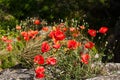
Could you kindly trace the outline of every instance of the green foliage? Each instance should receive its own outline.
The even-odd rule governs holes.
[[[5,29],[5,30],[14,28],[16,25],[17,21],[15,17],[7,13],[6,13],[0,9],[0,27],[1,29]]]
[[[43,19],[47,19],[49,21],[53,20],[57,20],[61,18],[63,19],[67,18],[70,19],[74,17],[75,18],[81,19],[82,18],[86,16],[88,17],[92,14],[90,13],[89,13],[95,7],[98,7],[95,9],[94,10],[95,10],[100,7],[100,6],[102,7],[106,7],[104,8],[108,7],[107,3],[105,3],[109,0],[82,0],[83,1],[79,0],[61,0],[63,1],[59,0],[44,0],[46,1],[42,0],[1,0],[1,3],[0,3],[2,6],[3,7],[7,9],[7,11],[18,19],[23,19],[29,16],[29,17],[33,16],[37,16],[38,18],[38,16]],[[93,16],[92,17],[93,19]]]
[[[59,52],[57,56],[60,56],[58,57],[57,58],[58,62],[57,65],[53,66],[48,66],[44,67],[46,68],[46,76],[45,78],[49,80],[53,79],[54,80],[58,79],[67,80],[75,80],[73,79],[79,80],[84,79],[95,76],[98,72],[100,75],[99,71],[100,67],[99,69],[95,68],[97,67],[91,68],[91,64],[87,65],[80,63],[80,59],[79,56],[81,55],[77,54],[76,56],[74,52],[69,53],[71,54],[63,53],[59,54]],[[77,76],[78,75],[80,76]]]
[[[10,54],[0,55],[0,59],[1,63],[0,67],[3,68],[3,69],[12,67],[17,64],[17,60],[15,56],[11,55],[11,52]]]
[[[0,3],[1,8],[3,12],[7,13],[14,17],[15,18],[9,21],[0,21],[1,27],[5,29],[9,26],[11,28],[13,28],[17,22],[16,23],[16,19],[18,20],[22,20],[27,18],[28,17],[37,17],[41,19],[45,19],[49,22],[60,22],[60,19],[66,20],[67,19],[69,20],[73,18],[80,20],[84,20],[83,19],[88,22],[90,26],[93,26],[93,28],[99,28],[100,25],[104,25],[108,26],[112,23],[110,23],[111,20],[107,17],[110,17],[110,15],[106,14],[110,12],[107,12],[110,5],[109,2],[109,0],[61,0],[63,1],[59,0],[1,0]]]
[[[24,44],[21,42],[17,42],[16,36],[17,37],[18,36],[17,32],[13,31],[15,30],[11,31],[13,30],[10,31],[9,29],[5,30],[1,29],[0,31],[0,45],[3,45],[1,46],[0,47],[0,59],[1,65],[0,63],[0,68],[4,68],[2,69],[7,68],[9,68],[14,66],[19,63],[19,55],[23,49],[24,48]],[[7,43],[3,41],[2,40],[1,38],[3,37],[4,36],[8,37],[8,39],[12,40],[12,43],[11,44],[13,49],[12,53],[11,51],[7,51],[6,47],[7,49]]]
[[[49,27],[50,31],[49,29],[48,32],[44,32],[43,30],[40,30],[40,35],[39,35],[35,38],[40,37],[42,38],[37,40],[35,39],[31,40],[27,42],[25,43],[27,43],[24,48],[21,52],[20,56],[21,58],[20,60],[22,65],[28,68],[37,66],[33,63],[34,56],[39,54],[43,56],[45,59],[50,56],[51,57],[55,57],[57,60],[58,61],[56,65],[54,66],[50,66],[46,64],[41,65],[39,66],[44,66],[46,70],[45,72],[46,76],[45,78],[48,80],[52,80],[50,79],[57,80],[61,79],[66,80],[78,79],[77,80],[83,79],[87,79],[85,78],[96,76],[98,74],[102,74],[101,69],[99,66],[95,66],[93,67],[91,66],[95,64],[93,63],[99,63],[101,60],[103,55],[103,51],[101,51],[95,46],[91,49],[84,49],[84,42],[85,44],[87,40],[88,41],[93,40],[93,36],[90,40],[87,36],[89,35],[87,35],[88,27],[89,27],[88,23],[84,22],[80,22],[76,20],[72,19],[73,20],[67,21],[65,22],[63,26],[60,27],[61,29],[65,27],[68,29],[66,30],[68,31],[64,32],[66,36],[65,40],[61,41],[60,40],[61,48],[57,49],[52,48],[52,45],[55,44],[51,41],[54,41],[48,37],[49,33],[52,30],[50,29],[55,29],[55,26],[60,26],[60,24],[54,24],[53,27]],[[69,50],[71,49],[67,48],[67,44],[68,40],[73,40],[71,39],[81,42],[81,46],[74,50]],[[89,53],[91,59],[89,60],[89,64],[85,64],[81,63],[81,54],[79,54],[83,51],[85,53]],[[48,41],[50,45],[51,49],[51,50],[45,53],[42,53],[40,49],[41,49],[41,43],[45,41]],[[80,29],[79,26],[80,23],[85,23],[82,25],[85,25],[85,29]],[[77,30],[74,32],[70,32],[70,30],[71,26]],[[72,34],[74,33],[78,33],[80,35],[77,37],[73,37]],[[28,22],[30,20],[28,19],[27,19],[28,21],[23,22],[25,23],[26,22],[26,25],[33,25]],[[32,29],[30,26],[29,29],[26,30],[28,30]],[[24,24],[23,26],[25,26]],[[85,30],[86,28],[87,30]]]
[[[98,66],[93,65],[96,63],[102,62],[101,61],[103,54],[104,48],[100,49],[93,43],[94,39],[93,36],[91,39],[90,35],[88,38],[88,34],[87,32],[89,28],[89,24],[83,20],[82,22],[79,21],[75,19],[65,21],[65,22],[55,24],[55,23],[49,25],[53,25],[51,26],[47,25],[47,23],[44,23],[42,20],[40,25],[36,25],[34,23],[35,18],[28,18],[24,21],[20,21],[22,22],[20,23],[21,29],[19,30],[15,29],[9,30],[10,29],[4,30],[0,30],[0,37],[5,36],[9,37],[7,38],[12,40],[14,42],[8,43],[11,44],[13,48],[11,51],[7,51],[6,48],[7,42],[1,39],[0,44],[3,46],[0,46],[0,63],[1,61],[0,67],[3,68],[9,68],[15,66],[16,64],[20,64],[25,68],[36,68],[36,66],[44,66],[46,70],[45,71],[46,79],[49,80],[60,80],[58,79],[67,80],[71,80],[75,79],[77,80],[84,79],[95,76],[98,74],[102,74],[101,70],[103,70]],[[53,46],[56,42],[54,40],[55,36],[54,38],[51,38],[48,36],[52,30],[53,31],[55,32],[57,30],[58,26],[61,28],[59,28],[61,33],[65,34],[66,39],[58,41],[58,43],[62,46],[58,49],[53,48]],[[54,66],[48,65],[45,61],[45,63],[41,65],[36,65],[36,63],[34,63],[34,57],[39,54],[43,56],[45,60],[49,57],[55,57],[57,60],[57,64],[55,64]],[[44,53],[41,51],[41,44],[45,41],[47,41],[50,46],[50,50],[48,52]],[[68,46],[68,41],[71,40],[72,40],[76,42],[75,48],[71,49]],[[32,34],[35,34],[33,30],[37,30],[36,29],[37,26],[42,26],[42,28],[35,36]],[[88,44],[91,48],[86,48],[85,45],[88,42],[93,42],[92,47]],[[82,59],[82,54],[88,54],[88,57],[84,57],[85,61],[83,60]],[[44,24],[47,28],[48,26],[48,30],[44,30]],[[77,34],[79,36],[74,36],[73,34]],[[62,30],[66,28],[66,32]],[[21,38],[19,39],[21,40],[17,40],[17,37]],[[75,29],[73,31],[69,30],[71,29]],[[79,27],[81,26],[85,27],[83,28]],[[29,38],[27,41],[26,38]],[[60,38],[62,34],[59,36]],[[48,48],[47,46],[45,49]],[[29,32],[32,31],[32,33]],[[27,34],[24,33],[26,32]],[[58,35],[60,34],[55,34]],[[70,45],[73,46],[75,45]]]

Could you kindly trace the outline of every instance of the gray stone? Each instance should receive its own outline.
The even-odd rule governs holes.
[[[120,80],[120,70],[119,73],[114,74],[107,76],[100,76],[88,79],[85,80]]]
[[[34,69],[20,69],[22,68],[18,69],[13,68],[9,69],[6,69],[0,72],[0,80],[48,80],[46,79],[36,79],[35,76]],[[94,65],[96,66],[97,65],[101,67],[102,67],[102,70],[103,68],[105,72],[106,70],[108,74],[104,75],[105,76],[101,75],[91,78],[85,80],[120,80],[120,63],[109,63],[105,64],[101,63],[95,63]],[[58,73],[60,70],[57,69]]]
[[[107,74],[103,76],[104,75],[98,76],[97,76],[93,78],[85,79],[88,80],[120,80],[120,63],[109,63],[105,64],[101,63],[101,66],[103,69]],[[96,65],[98,65],[97,63]]]
[[[31,68],[30,70],[28,69],[6,69],[1,72],[0,73],[0,80],[35,80],[34,77],[34,72]]]

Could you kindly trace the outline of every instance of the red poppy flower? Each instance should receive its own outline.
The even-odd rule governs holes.
[[[64,32],[62,32],[59,28],[50,32],[49,37],[51,37],[53,39],[58,40],[56,41],[63,40],[65,37]]]
[[[45,74],[44,76],[45,68],[43,66],[39,66],[35,69],[36,77],[37,78],[44,78]]]
[[[64,33],[60,30],[58,29],[57,29],[54,34],[55,39],[58,40],[63,40],[65,37]]]
[[[24,39],[25,41],[29,41],[30,39],[30,37],[29,36],[25,36]]]
[[[85,26],[80,26],[80,29],[85,29]]]
[[[42,30],[46,32],[47,32],[49,28],[47,27],[43,27]]]
[[[88,32],[89,35],[93,37],[97,36],[96,35],[96,30],[92,29],[89,29]]]
[[[85,48],[89,48],[90,49],[94,47],[94,43],[92,42],[89,42],[85,43]]]
[[[85,63],[83,64],[88,64],[89,58],[90,58],[89,54],[85,53],[87,54],[83,54],[82,52],[81,57],[81,62]]]
[[[79,33],[73,33],[72,36],[74,37],[78,37],[79,35]]]
[[[34,34],[34,32],[35,31],[32,30],[28,31],[28,35],[31,36],[35,35]]]
[[[44,60],[43,56],[39,55],[37,55],[35,56],[33,62],[34,60],[34,63],[40,64],[44,64]]]
[[[45,72],[45,68],[42,66],[37,66],[36,70],[35,68],[35,73],[40,74]]]
[[[33,33],[35,32],[31,30],[32,31],[28,31],[27,33],[27,37],[31,37],[30,38],[35,35]],[[25,35],[25,37],[26,37],[26,36]]]
[[[77,28],[71,27],[69,28],[71,32],[75,31],[76,29]]]
[[[54,65],[58,62],[57,61],[54,57],[49,57],[48,59],[47,57],[46,64]]]
[[[50,32],[48,36],[51,38],[54,38],[54,33],[55,31],[54,30]]]
[[[68,30],[66,29],[68,28],[64,27],[63,26],[62,31],[66,32]]]
[[[38,19],[34,21],[34,24],[39,25],[40,23],[40,19],[39,21]]]
[[[28,32],[28,36],[33,39],[35,38],[35,37],[38,33],[37,29],[36,31],[31,30],[31,31]]]
[[[21,30],[21,26],[16,26],[16,30]]]
[[[55,43],[59,42],[55,39],[54,35],[55,31],[54,30],[50,32],[48,36],[51,38],[52,38],[53,42]]]
[[[7,43],[11,43],[13,41],[11,39],[7,39],[9,38],[5,36],[2,36],[1,40]]]
[[[30,36],[29,36],[28,32],[22,31],[24,32],[21,32],[22,37],[23,36],[25,41],[29,41],[30,40]]]
[[[36,30],[32,33],[35,35],[39,34],[38,33],[38,30]]]
[[[67,46],[69,49],[76,49],[78,45],[77,46],[77,41],[73,40],[69,40]]]
[[[2,38],[2,41],[5,41],[9,38],[6,36],[2,36],[1,40]]]
[[[59,49],[61,45],[59,43],[56,43],[52,46],[54,47],[52,48]]]
[[[13,48],[11,44],[8,43],[7,45],[7,49],[8,51],[12,51]]]
[[[48,52],[50,49],[50,44],[49,46],[48,42],[43,42],[41,46],[41,50],[44,54],[44,52]]]
[[[99,33],[105,34],[108,30],[108,27],[102,27],[99,29]]]
[[[28,36],[28,33],[24,31],[20,33],[22,34],[21,35],[24,37],[24,36]]]
[[[36,78],[40,79],[45,77],[45,74],[43,73],[38,74],[37,72],[36,77]]]
[[[4,42],[9,43],[13,42],[12,41],[11,39],[8,39]]]
[[[24,32],[26,31],[21,32],[21,34],[24,38],[24,40],[29,41],[30,39],[34,39],[38,33],[37,29],[36,31],[31,30],[27,32]]]

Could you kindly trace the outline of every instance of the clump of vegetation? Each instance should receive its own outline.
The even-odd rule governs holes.
[[[60,24],[55,23],[49,26],[46,21],[41,21],[36,18],[30,18],[25,20],[27,21],[23,21],[14,28],[17,28],[12,30],[14,31],[1,31],[4,32],[0,34],[1,38],[1,40],[0,44],[4,44],[4,45],[0,47],[1,52],[0,56],[1,55],[6,57],[0,57],[1,62],[1,67],[4,68],[11,67],[17,64],[22,64],[22,66],[29,68],[35,68],[35,74],[37,78],[45,78],[49,80],[51,79],[55,80],[57,79],[61,79],[61,78],[66,80],[69,79],[83,79],[94,76],[98,74],[102,74],[103,73],[99,71],[102,69],[97,67],[99,66],[94,66],[93,67],[94,63],[100,63],[103,56],[103,52],[106,46],[104,43],[100,45],[104,48],[99,48],[97,45],[98,43],[99,45],[99,41],[95,42],[93,42],[95,37],[99,34],[103,36],[105,36],[108,30],[108,27],[104,26],[102,26],[99,30],[91,29],[88,24],[89,23],[85,22],[81,25],[79,21],[73,19],[70,24],[68,21],[67,21],[59,23]],[[98,39],[98,40],[102,41],[99,39]],[[37,29],[40,28],[39,30]]]

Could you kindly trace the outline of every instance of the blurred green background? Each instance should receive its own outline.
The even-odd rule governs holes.
[[[0,24],[1,28],[6,29],[9,27],[11,28],[15,26],[15,24],[19,22],[19,20],[23,20],[27,18],[28,17],[39,17],[40,19],[44,19],[48,21],[49,22],[59,22],[60,19],[64,19],[63,20],[67,19],[69,20],[74,18],[75,19],[79,20],[83,20],[83,19],[88,22],[90,26],[94,28],[98,28],[102,25],[108,26],[112,26],[114,25],[116,21],[116,17],[120,16],[119,15],[119,13],[114,11],[117,11],[116,8],[119,9],[119,5],[118,7],[116,3],[119,3],[114,0],[0,0]],[[119,2],[120,4],[120,1]],[[115,13],[117,14],[114,14]],[[115,16],[116,15],[118,16]]]
[[[8,25],[11,28],[15,26],[16,23],[20,20],[22,20],[28,17],[39,17],[40,19],[44,19],[48,21],[49,22],[55,21],[57,22],[61,19],[70,19],[74,18],[75,19],[82,20],[83,18],[87,21],[88,21],[90,25],[98,26],[102,24],[107,25],[108,25],[109,21],[106,20],[109,15],[106,14],[105,10],[108,11],[106,10],[110,7],[109,0],[0,0],[0,26],[5,29],[7,29]]]

